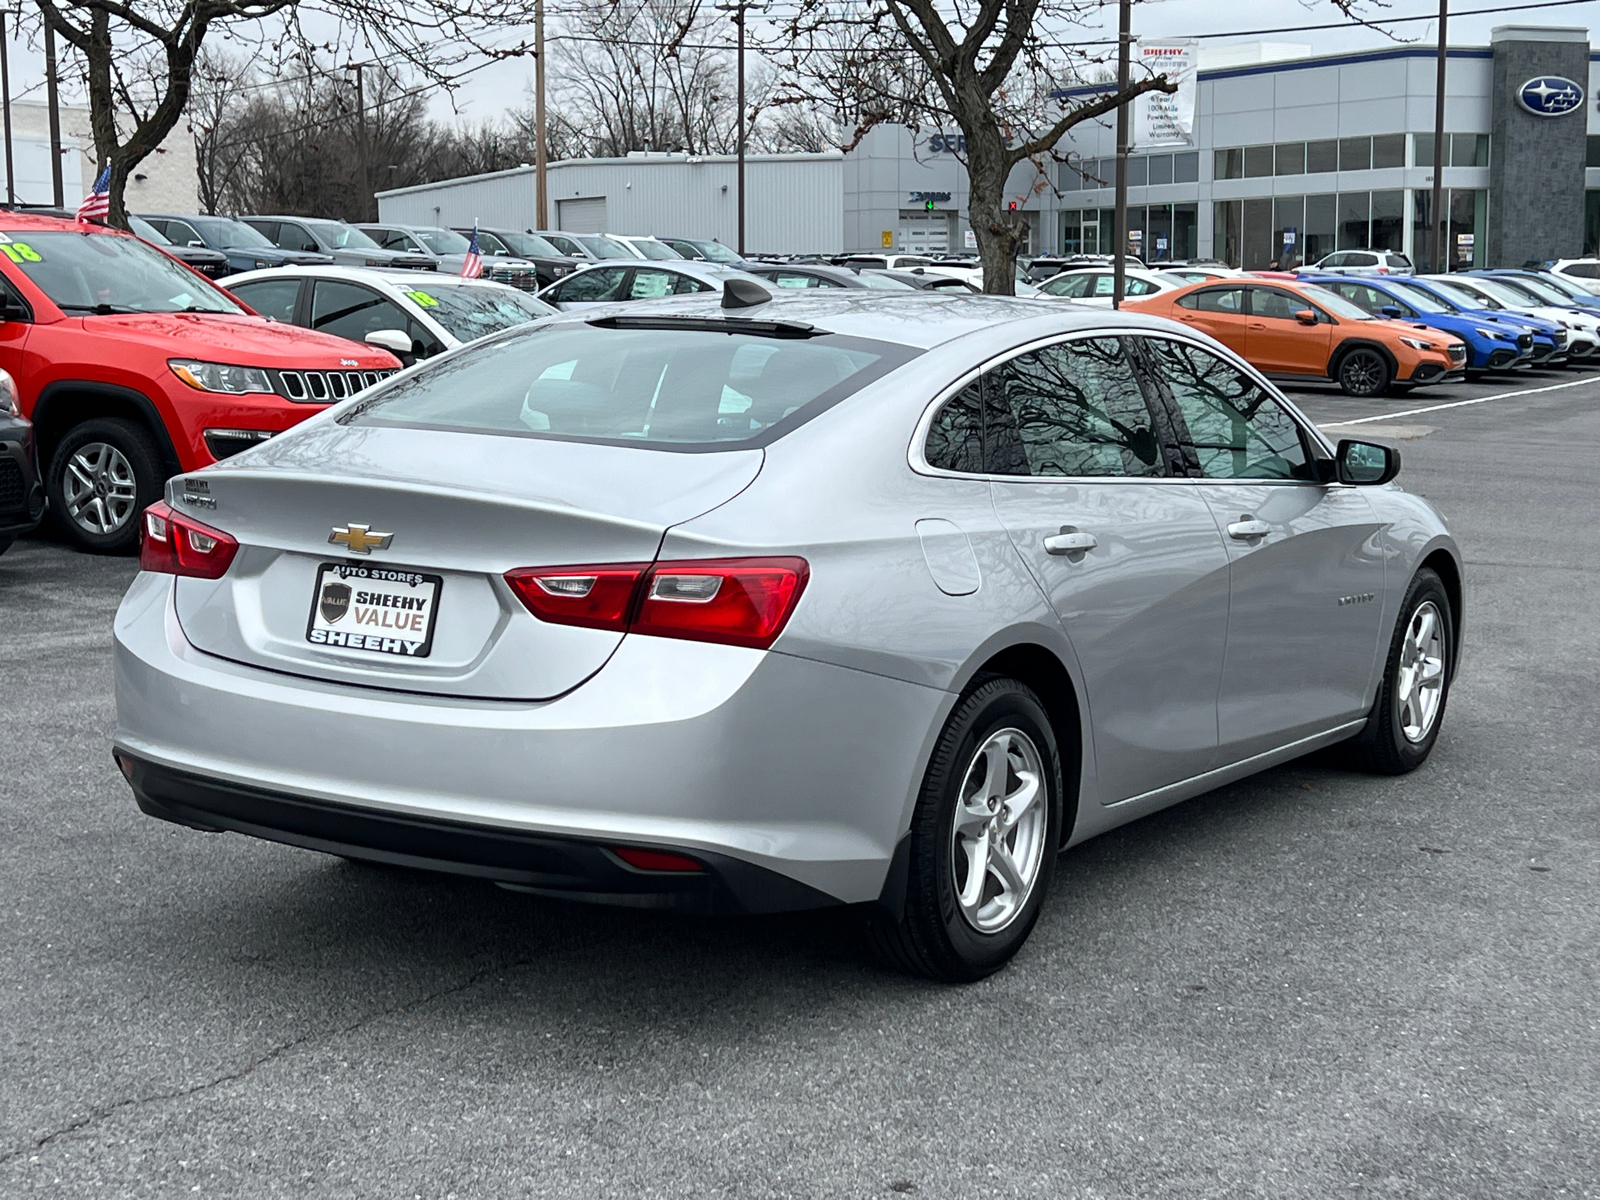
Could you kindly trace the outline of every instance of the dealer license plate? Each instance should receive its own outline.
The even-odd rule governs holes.
[[[306,637],[313,644],[399,657],[424,658],[431,650],[443,577],[396,567],[347,563],[324,563],[319,566]]]

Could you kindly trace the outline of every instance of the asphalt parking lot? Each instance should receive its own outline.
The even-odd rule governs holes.
[[[191,833],[141,816],[111,761],[110,618],[135,564],[78,555],[44,538],[19,542],[0,564],[0,1196],[645,1197],[1494,1197],[1600,1196],[1600,712],[1596,586],[1600,581],[1600,375],[1552,372],[1368,402],[1313,388],[1294,397],[1335,435],[1396,438],[1406,486],[1432,498],[1451,522],[1469,564],[1465,660],[1433,760],[1410,778],[1349,775],[1327,758],[1301,761],[1169,810],[1067,853],[1035,936],[1007,971],[959,990],[899,977],[876,966],[838,915],[703,922],[557,903],[467,881],[368,868],[242,837]]]

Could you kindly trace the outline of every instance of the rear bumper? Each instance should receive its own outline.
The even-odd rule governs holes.
[[[37,525],[44,511],[45,498],[35,465],[31,427],[24,422],[7,419],[0,420],[0,536],[11,537],[27,532]]]
[[[796,888],[765,887],[769,896],[852,903],[877,899],[910,812],[929,746],[954,697],[942,691],[780,653],[637,636],[625,637],[608,664],[582,686],[554,701],[479,701],[349,686],[239,664],[200,652],[187,642],[173,609],[171,578],[141,573],[125,597],[115,623],[116,749],[152,781],[135,787],[157,815],[358,857],[410,856],[423,865],[597,898],[627,894],[600,848],[618,845],[666,849],[698,859],[740,907],[751,910],[750,887],[728,882],[747,867],[785,878]],[[421,828],[458,848],[433,852],[407,832]]]
[[[208,832],[229,831],[346,857],[482,878],[559,897],[595,902],[713,914],[752,914],[822,907],[839,903],[835,898],[782,875],[718,853],[696,851],[701,872],[642,871],[629,865],[602,844],[417,816],[407,816],[284,794],[168,768],[119,750],[116,756],[142,811],[154,817]]]

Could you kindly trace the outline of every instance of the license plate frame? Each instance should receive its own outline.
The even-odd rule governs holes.
[[[318,564],[305,637],[308,643],[322,649],[352,651],[373,661],[423,659],[431,655],[444,581],[442,576],[403,566],[327,561]],[[422,639],[415,638],[417,618],[422,618]],[[342,609],[339,600],[341,587],[344,591]],[[385,602],[382,597],[391,597],[395,602]]]

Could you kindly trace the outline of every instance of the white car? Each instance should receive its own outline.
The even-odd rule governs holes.
[[[1192,283],[1200,283],[1213,279],[1243,277],[1248,273],[1234,267],[1206,265],[1181,265],[1153,268],[1155,274],[1177,286],[1185,286]]]
[[[667,244],[652,236],[609,234],[612,240],[623,244],[638,257],[644,259],[662,261],[670,260],[675,261],[682,260],[684,256]]]
[[[1069,299],[1095,307],[1108,308],[1112,305],[1114,286],[1114,272],[1110,266],[1066,271],[1038,285],[1042,297]],[[1137,298],[1175,289],[1186,285],[1155,271],[1130,266],[1125,269],[1125,298]]]
[[[383,347],[397,354],[407,366],[492,333],[550,315],[556,310],[541,300],[506,284],[433,272],[313,266],[272,268],[235,274],[225,281],[226,289],[258,313],[275,320]]]
[[[538,296],[561,311],[619,302],[707,292],[721,292],[728,280],[741,279],[767,288],[771,283],[738,269],[699,260],[648,262],[631,259],[594,264],[580,269],[551,285]]]
[[[1544,269],[1553,274],[1558,275],[1594,294],[1600,294],[1600,258],[1588,257],[1575,259],[1558,259]]]
[[[1571,308],[1537,303],[1527,295],[1494,279],[1476,275],[1453,274],[1425,276],[1428,283],[1464,308],[1499,310],[1530,314],[1557,323],[1568,331],[1568,362],[1589,359],[1600,346],[1600,319]]]

